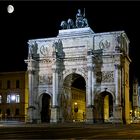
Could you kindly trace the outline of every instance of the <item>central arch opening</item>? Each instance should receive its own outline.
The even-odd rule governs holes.
[[[85,121],[86,103],[86,84],[85,80],[81,75],[74,73],[69,75],[65,78],[63,86],[64,86],[63,99],[62,97],[61,103],[63,111],[62,114],[64,121],[80,122]]]

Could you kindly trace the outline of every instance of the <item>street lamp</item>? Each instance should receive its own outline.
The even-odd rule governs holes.
[[[77,102],[75,102],[74,105],[75,118],[76,121],[77,119],[78,106]]]
[[[15,95],[11,95],[11,100],[12,102],[15,101],[16,97]]]
[[[76,101],[74,104],[74,112],[77,113],[78,111],[78,106]]]
[[[16,99],[16,95],[14,94],[12,94],[11,97],[11,102],[15,103]],[[12,105],[12,121],[14,117],[14,105]]]

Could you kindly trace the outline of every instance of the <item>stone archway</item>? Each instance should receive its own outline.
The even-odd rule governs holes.
[[[81,122],[85,120],[86,104],[86,83],[84,78],[80,75],[76,73],[72,73],[72,74],[67,75],[64,80],[63,85],[63,94],[61,96],[61,104],[60,102],[61,107],[61,111],[62,117],[64,120],[65,121],[71,121],[76,122],[74,121],[79,121]]]
[[[102,123],[107,122],[108,122],[113,115],[113,97],[111,93],[106,91],[102,92],[99,94],[95,96],[97,96],[95,100],[95,113],[94,111],[95,115],[94,113],[95,117],[95,121],[98,122]]]
[[[40,100],[41,102],[41,113],[40,111],[41,118],[41,122],[46,122],[46,123],[50,122],[51,112],[51,108],[50,110],[51,106],[51,96],[49,94],[43,93],[41,96]]]

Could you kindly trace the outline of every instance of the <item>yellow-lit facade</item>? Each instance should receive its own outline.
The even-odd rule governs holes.
[[[104,99],[104,119],[105,121],[109,119],[109,95],[106,95]]]
[[[10,120],[25,121],[27,112],[28,104],[28,84],[27,75],[25,71],[20,71],[16,72],[1,72],[0,75],[0,114],[1,120]]]
[[[85,103],[86,104],[85,100],[86,98],[86,93],[82,90],[76,88],[72,88],[72,107],[73,121],[80,121],[80,122],[85,120],[85,116],[86,117],[85,115],[86,109]]]
[[[125,119],[127,124],[131,123],[130,114],[130,107],[129,92],[130,89],[129,84],[129,65],[131,61],[129,58],[125,58],[124,61],[125,59],[124,64],[124,84],[125,82],[124,86],[125,84],[124,89],[124,95],[125,103],[124,101],[125,115]]]

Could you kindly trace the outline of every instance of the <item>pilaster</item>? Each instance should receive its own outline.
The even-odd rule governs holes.
[[[113,114],[113,123],[123,123],[122,116],[122,107],[117,105],[113,107],[113,111],[114,109]]]
[[[60,111],[59,112],[59,107],[55,106],[51,108],[51,118],[50,122],[52,123],[56,123],[60,121],[59,113]]]
[[[115,66],[115,75],[114,73],[115,77],[115,93],[116,97],[115,104],[119,106],[121,105],[121,81],[122,75],[121,77],[121,73],[120,69],[121,71],[121,66],[118,64],[113,65]]]
[[[28,74],[29,88],[29,97],[28,102],[29,100],[28,107],[28,115],[27,119],[28,117],[27,122],[32,123],[33,123],[34,113],[35,107],[33,102],[34,96],[33,98],[34,86],[34,78],[35,70],[33,70],[33,67],[32,69],[28,69]]]
[[[93,74],[94,76],[93,69],[93,57],[92,53],[93,55],[92,50],[88,50],[87,60],[87,64],[88,76],[87,86],[86,95],[86,105],[87,107],[92,106],[92,99],[94,87],[93,84]]]

